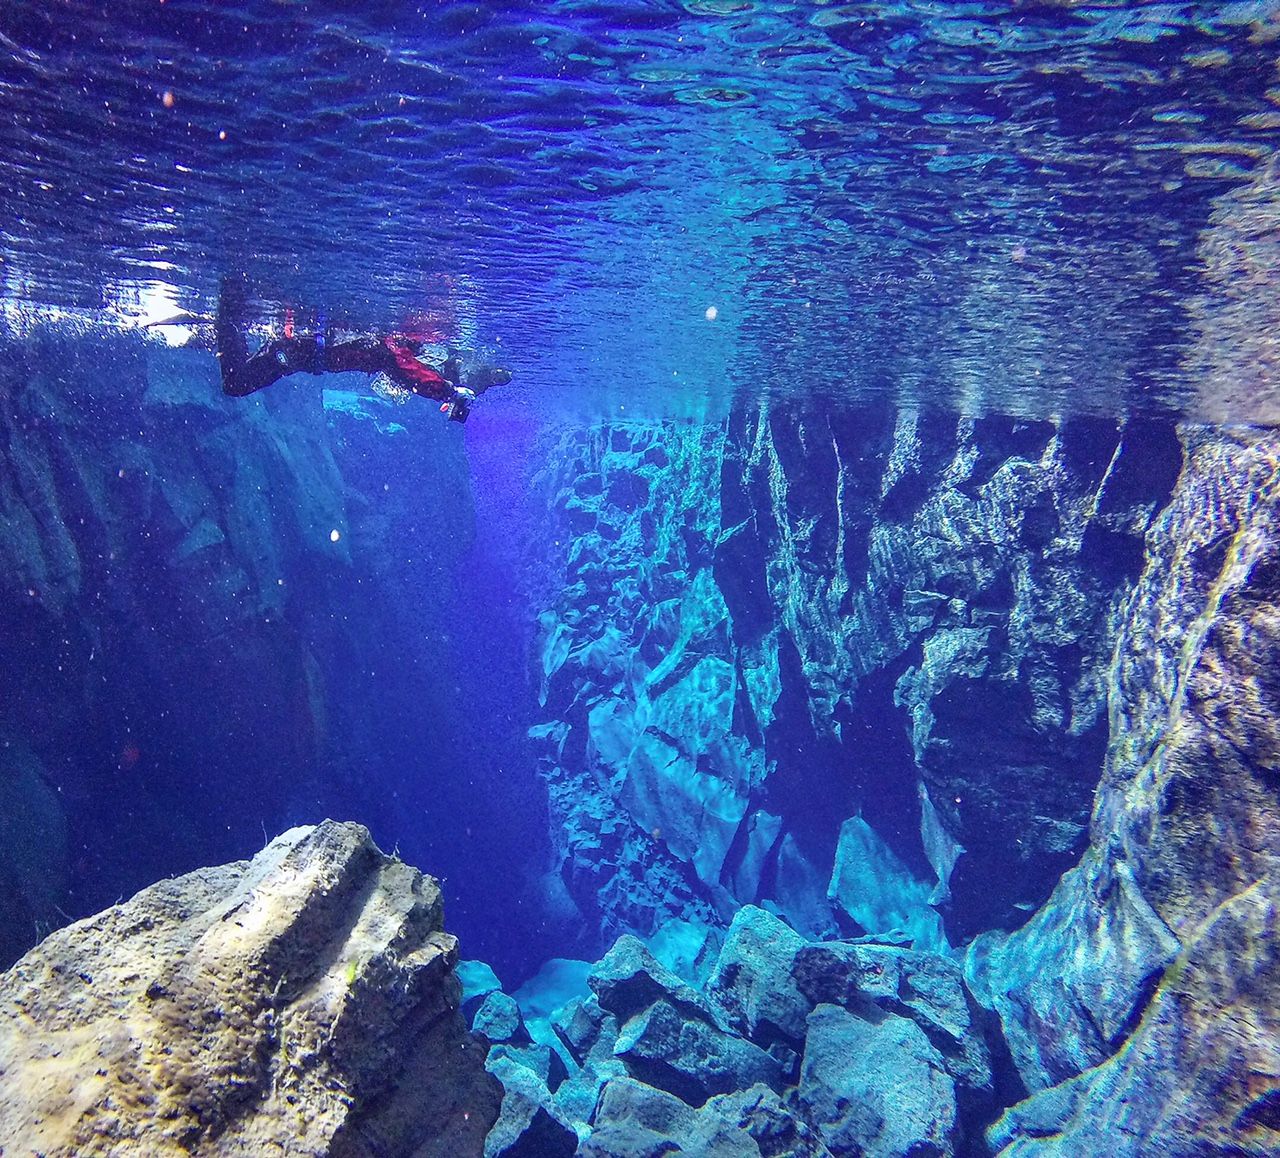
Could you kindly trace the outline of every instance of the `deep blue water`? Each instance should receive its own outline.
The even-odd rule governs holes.
[[[328,812],[354,815],[414,863],[445,876],[451,928],[517,980],[551,952],[597,949],[581,929],[560,925],[536,870],[550,861],[547,804],[526,736],[537,717],[537,622],[575,545],[558,538],[533,485],[558,432],[602,416],[650,421],[721,414],[769,396],[784,410],[900,403],[1029,417],[1154,415],[1273,420],[1272,378],[1217,380],[1218,351],[1271,364],[1276,302],[1271,256],[1280,3],[832,3],[720,0],[522,3],[23,3],[0,10],[0,278],[11,383],[40,378],[49,412],[21,414],[22,429],[50,435],[58,469],[72,477],[83,453],[119,467],[121,484],[159,467],[176,440],[205,438],[207,415],[157,428],[137,396],[147,360],[173,359],[165,374],[217,395],[212,357],[198,343],[174,353],[135,325],[179,308],[211,313],[224,274],[248,275],[264,332],[291,310],[304,328],[321,314],[352,329],[412,328],[512,367],[515,383],[487,397],[463,431],[425,407],[378,413],[406,428],[393,434],[361,418],[316,420],[316,383],[274,388],[262,407],[263,460],[306,467],[296,483],[269,477],[243,520],[282,526],[312,498],[346,505],[309,513],[275,559],[292,586],[282,611],[266,608],[262,651],[189,660],[131,640],[97,638],[94,614],[160,636],[189,621],[192,656],[219,637],[220,596],[172,580],[151,537],[167,535],[151,483],[113,502],[123,539],[91,544],[96,561],[78,635],[50,610],[56,575],[5,610],[10,649],[37,673],[11,682],[6,722],[42,737],[68,766],[53,772],[72,815],[70,915],[89,911],[160,875],[252,852],[260,834]],[[272,670],[277,629],[306,643],[298,666],[256,699],[237,682]],[[190,750],[185,711],[208,733],[229,712],[224,751]],[[300,449],[271,446],[272,414],[313,439]],[[868,743],[868,760],[909,763],[902,736]],[[308,694],[323,702],[329,748],[318,758],[312,733]],[[353,553],[340,572],[325,553],[329,517]],[[117,666],[102,693],[94,682],[101,653]],[[72,700],[94,687],[81,736]],[[220,459],[224,493],[247,495]],[[896,800],[870,803],[892,828]]]

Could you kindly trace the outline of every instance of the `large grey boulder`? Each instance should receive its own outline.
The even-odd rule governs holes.
[[[592,1130],[579,1151],[580,1158],[660,1158],[674,1153],[706,1158],[831,1158],[821,1140],[783,1104],[775,1093],[762,1086],[712,1099],[698,1111],[670,1094],[626,1077],[610,1081],[604,1088],[592,1124]]]
[[[661,1158],[672,1153],[690,1152],[706,1158],[745,1158],[756,1153],[743,1133],[729,1128],[705,1112],[696,1111],[679,1098],[628,1077],[611,1080],[603,1089],[593,1122],[592,1131],[579,1150],[579,1158]]]
[[[678,1096],[693,1106],[701,1105],[712,1095],[742,1091],[758,1083],[776,1088],[781,1086],[782,1072],[778,1061],[746,1039],[726,1032],[666,1001],[656,1002],[624,1024],[613,1049],[634,1077]]]
[[[578,1137],[573,1127],[556,1106],[546,1081],[520,1060],[504,1052],[495,1051],[488,1060],[487,1069],[501,1081],[504,1090],[500,1113],[485,1142],[484,1158],[571,1158],[577,1149]]]
[[[968,1090],[990,1094],[993,1084],[991,1056],[985,1037],[985,1021],[991,1016],[980,1009],[968,992],[960,965],[947,957],[891,946],[833,942],[807,945],[797,952],[794,973],[795,986],[813,1004],[835,1004],[876,1021],[883,1011],[913,1020],[939,1052],[949,1075]]]
[[[954,1151],[957,1109],[953,1084],[945,1070],[942,1057],[917,1025],[906,1018],[883,1014],[877,1022],[862,1019],[835,1005],[820,1005],[811,1013],[797,1097],[809,1121],[817,1128],[831,1152],[877,1158],[948,1158]]]
[[[550,1023],[553,1031],[572,1059],[579,1066],[584,1065],[603,1035],[611,1042],[616,1039],[618,1028],[617,1018],[602,1009],[593,994],[573,999],[553,1014]]]
[[[490,1043],[508,1042],[519,1044],[526,1044],[532,1041],[524,1024],[519,1007],[513,997],[500,990],[486,994],[472,1015],[470,1029]]]
[[[814,1003],[797,988],[794,973],[797,956],[809,943],[779,918],[759,908],[747,906],[736,912],[705,989],[709,1000],[726,1024],[765,1049],[779,1041],[798,1046],[804,1040],[806,1019]]]
[[[661,999],[695,1017],[710,1018],[710,1012],[701,994],[661,964],[638,938],[630,934],[619,938],[603,959],[592,968],[588,976],[588,982],[601,1008],[615,1016],[621,1023]]]
[[[500,1096],[498,1084],[483,1071],[484,1047],[468,1035],[459,1012],[456,939],[443,931],[440,890],[434,880],[379,851],[363,826],[328,822],[284,833],[249,862],[239,862],[160,882],[130,900],[52,934],[0,978],[0,1151],[55,1156],[259,1156],[267,1153],[457,1157],[480,1154]]]
[[[703,1112],[751,1137],[763,1158],[830,1158],[830,1152],[819,1134],[798,1116],[794,1105],[767,1087],[758,1085],[748,1090],[711,1098]]]

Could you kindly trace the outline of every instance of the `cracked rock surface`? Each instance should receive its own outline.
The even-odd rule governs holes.
[[[54,933],[0,977],[0,1152],[53,1156],[137,1155],[301,1155],[386,1156],[479,1155],[502,1093],[484,1069],[484,1046],[469,1036],[459,1010],[455,939],[443,931],[440,891],[435,880],[380,852],[361,825],[328,822],[283,833],[252,860],[202,870],[153,885],[130,900]]]

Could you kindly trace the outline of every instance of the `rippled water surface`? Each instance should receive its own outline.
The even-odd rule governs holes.
[[[1275,418],[1278,201],[1274,157],[1280,118],[1280,3],[995,2],[785,3],[774,0],[561,0],[539,3],[57,2],[10,1],[0,9],[0,273],[11,317],[33,303],[105,319],[174,303],[208,311],[222,273],[246,270],[264,300],[370,327],[424,322],[479,346],[501,346],[536,405],[571,396],[665,413],[741,393],[837,399],[881,395],[1020,411],[1169,409],[1220,418]]]

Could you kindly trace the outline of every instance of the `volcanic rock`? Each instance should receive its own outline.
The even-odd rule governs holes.
[[[461,988],[453,975],[457,943],[444,929],[437,882],[379,851],[361,825],[329,822],[284,833],[250,861],[205,869],[149,887],[130,900],[54,933],[0,977],[0,1151],[72,1158],[126,1154],[259,1156],[265,1154],[432,1156],[480,1155],[501,1091],[484,1070],[484,1047],[468,1035],[458,1010]]]

